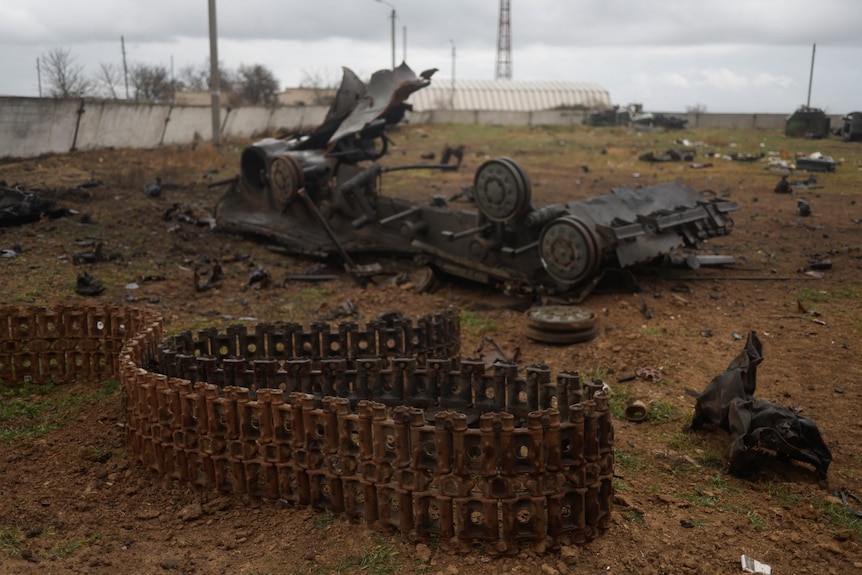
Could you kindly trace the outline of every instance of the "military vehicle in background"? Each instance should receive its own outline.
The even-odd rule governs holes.
[[[785,125],[785,135],[788,137],[814,139],[821,139],[827,137],[830,133],[830,119],[822,109],[806,106],[802,106],[787,118]]]

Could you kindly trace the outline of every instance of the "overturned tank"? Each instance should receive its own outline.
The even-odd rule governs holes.
[[[457,207],[444,197],[436,195],[425,204],[378,194],[380,177],[387,172],[406,169],[454,170],[460,166],[461,149],[444,155],[440,164],[384,167],[375,161],[385,154],[389,140],[383,128],[400,120],[409,106],[405,101],[410,94],[429,84],[433,70],[416,76],[404,63],[398,69],[376,72],[367,86],[345,67],[343,83],[322,125],[309,134],[257,142],[242,151],[241,172],[216,206],[216,225],[228,231],[266,236],[295,254],[323,257],[340,256],[350,271],[358,269],[353,258],[359,254],[383,254],[409,257],[446,273],[514,291],[561,294],[586,285],[608,267],[626,267],[653,260],[680,248],[695,248],[707,238],[730,233],[733,223],[729,213],[737,209],[735,202],[706,197],[677,182],[635,189],[617,188],[599,197],[539,207],[534,204],[529,175],[517,161],[504,157],[487,160],[475,171],[467,208]]]

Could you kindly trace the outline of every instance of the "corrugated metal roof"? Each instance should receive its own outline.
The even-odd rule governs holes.
[[[585,106],[589,108],[608,108],[612,106],[609,92],[596,83],[589,82],[537,81],[485,80],[456,79],[453,92],[451,80],[435,79],[431,85],[411,95],[409,100],[415,111],[450,109],[462,110],[513,111],[529,111],[544,110],[572,106]]]

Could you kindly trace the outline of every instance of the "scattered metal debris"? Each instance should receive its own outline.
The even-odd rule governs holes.
[[[756,383],[756,368],[763,361],[762,344],[754,331],[748,333],[744,350],[729,364],[725,372],[715,377],[697,398],[693,420],[691,425],[692,429],[699,429],[707,424],[725,429],[731,436],[730,459],[730,471],[742,475],[750,474],[763,457],[765,451],[813,465],[818,476],[825,478],[832,459],[831,453],[825,444],[816,425],[810,420],[787,408],[754,398]]]
[[[272,282],[271,274],[264,268],[260,266],[256,266],[251,272],[249,279],[248,284],[253,289],[263,289],[268,288]]]
[[[210,210],[196,204],[183,204],[175,203],[164,212],[163,219],[166,221],[174,220],[200,226],[208,226],[212,227],[215,223]]]
[[[660,155],[652,151],[641,154],[638,158],[640,161],[653,162],[671,162],[682,161],[689,162],[693,161],[697,154],[695,150],[689,150],[669,149]]]
[[[102,262],[109,262],[121,259],[121,255],[118,253],[106,254],[104,251],[104,246],[102,242],[98,241],[89,241],[77,242],[78,246],[85,247],[93,246],[93,249],[88,251],[77,251],[73,253],[72,259],[72,263],[76,265],[91,264]]]
[[[88,273],[86,272],[78,275],[75,290],[77,294],[84,296],[95,296],[99,295],[105,291],[105,286]]]
[[[818,179],[816,174],[811,173],[806,180],[798,181],[788,181],[787,175],[782,175],[780,181],[776,184],[775,191],[776,193],[789,194],[798,189],[811,190],[823,187],[818,184]]]
[[[56,218],[69,214],[68,210],[57,207],[55,201],[47,199],[33,192],[20,189],[16,187],[7,187],[3,181],[0,185],[0,227],[10,227],[39,221],[43,217]]]
[[[155,198],[160,196],[162,192],[161,178],[156,175],[155,182],[151,183],[144,184],[143,191],[146,196]]]
[[[505,351],[491,336],[483,336],[482,340],[474,353],[482,359],[486,370],[491,369],[496,363],[501,362],[509,364],[518,364],[521,358],[521,351],[519,345]],[[486,350],[486,345],[490,348]]]
[[[745,555],[741,555],[741,568],[744,573],[750,573],[758,575],[771,575],[771,568],[768,564],[762,563]]]
[[[649,406],[644,402],[640,400],[636,400],[627,405],[625,412],[625,417],[628,421],[635,422],[640,422],[644,421],[648,418],[649,410]]]
[[[195,291],[200,292],[207,291],[211,289],[220,287],[224,278],[224,274],[221,262],[215,261],[210,264],[205,264],[194,267],[194,283]]]
[[[20,244],[14,244],[8,249],[0,250],[0,258],[9,258],[9,259],[17,257],[24,251]]]
[[[654,368],[638,368],[636,371],[636,376],[648,382],[654,383],[658,383],[662,381],[663,375],[660,369]]]
[[[795,164],[797,169],[804,170],[811,172],[834,172],[836,168],[836,163],[832,157],[824,156],[817,151],[809,156],[801,156],[796,158]]]

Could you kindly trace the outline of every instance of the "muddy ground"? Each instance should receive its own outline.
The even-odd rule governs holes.
[[[304,509],[250,508],[242,498],[196,493],[182,484],[164,483],[139,466],[125,446],[120,398],[115,383],[92,382],[59,389],[6,389],[0,401],[0,573],[219,573],[242,574],[319,573],[556,573],[723,574],[739,572],[743,553],[772,566],[775,575],[862,573],[862,524],[833,494],[838,491],[862,496],[862,248],[862,149],[857,142],[790,140],[773,131],[723,131],[637,132],[624,129],[539,129],[465,126],[405,126],[391,135],[396,144],[382,164],[412,163],[446,145],[466,145],[465,165],[456,173],[396,173],[384,179],[383,193],[423,200],[470,185],[476,167],[488,157],[514,156],[529,172],[537,205],[607,193],[611,187],[644,185],[677,179],[698,190],[709,189],[738,203],[733,234],[708,242],[703,253],[733,255],[736,265],[695,271],[662,265],[639,268],[629,286],[609,286],[581,304],[599,314],[599,336],[588,343],[565,346],[536,344],[524,336],[523,310],[530,300],[505,296],[488,287],[443,281],[433,293],[419,293],[391,282],[360,289],[334,265],[338,279],[323,284],[284,280],[287,275],[307,272],[315,262],[278,254],[259,241],[222,234],[177,217],[188,208],[210,209],[224,190],[207,184],[235,175],[243,142],[137,150],[105,150],[0,162],[0,181],[44,191],[75,214],[0,230],[0,248],[18,254],[0,259],[0,290],[5,304],[111,304],[145,306],[161,312],[171,333],[276,319],[304,322],[346,314],[361,323],[392,309],[414,317],[453,305],[461,311],[463,355],[472,356],[486,335],[508,351],[519,347],[522,365],[537,362],[602,378],[612,386],[616,440],[616,502],[611,530],[588,545],[540,555],[527,550],[515,558],[491,558],[479,551],[456,557],[433,547],[414,546],[336,517]],[[751,329],[763,340],[765,359],[758,372],[756,397],[800,410],[818,426],[834,458],[825,482],[811,468],[768,457],[745,479],[727,473],[728,435],[720,430],[688,432],[695,400],[684,389],[702,390],[739,353]],[[841,162],[835,173],[818,174],[818,188],[775,194],[779,173],[769,162],[818,151]],[[696,170],[687,162],[652,164],[637,160],[640,153],[678,147],[677,138],[695,144],[696,162],[713,164]],[[196,292],[193,269],[214,259],[223,262],[226,279],[218,289]],[[626,403],[639,399],[652,405],[649,420],[635,425],[620,417]],[[75,294],[76,277],[86,271],[106,287],[102,295],[86,297]],[[660,369],[661,381],[616,381],[640,368]],[[75,253],[92,251],[98,242],[109,261],[76,264]],[[249,281],[254,267],[266,268],[273,282],[260,290]],[[727,161],[721,154],[767,154],[755,162]],[[161,177],[162,194],[151,198],[142,189]],[[799,200],[811,206],[811,216],[798,214]],[[788,179],[805,180],[809,174],[796,171]]]

